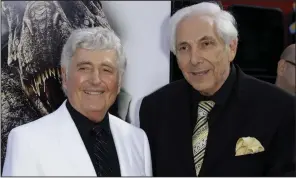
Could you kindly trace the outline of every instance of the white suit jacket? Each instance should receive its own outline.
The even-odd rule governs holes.
[[[78,131],[66,107],[64,102],[56,111],[30,123],[14,128],[10,133],[8,139],[7,151],[2,176],[97,176],[90,158]],[[151,158],[149,145],[147,137],[143,130],[135,127],[110,114],[109,113],[110,126],[116,148],[120,166],[121,176],[152,176]]]

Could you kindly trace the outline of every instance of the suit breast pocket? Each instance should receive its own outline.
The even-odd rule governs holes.
[[[265,152],[258,152],[260,153],[249,154],[237,156],[234,156],[234,160],[237,161],[255,161],[257,162],[263,159],[264,153]]]
[[[237,166],[238,167],[243,170],[253,169],[261,169],[263,165],[264,161],[264,152],[259,152],[261,153],[250,154],[238,156],[234,156],[233,160],[233,164]]]

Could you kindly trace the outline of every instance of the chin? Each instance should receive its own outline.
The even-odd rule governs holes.
[[[197,83],[199,84],[195,83],[190,84],[192,85],[194,89],[200,92],[209,93],[213,87],[211,84],[207,83],[201,83],[203,84]]]
[[[101,112],[105,110],[105,107],[93,107],[89,109],[90,111],[95,112]]]
[[[104,110],[105,108],[105,106],[99,105],[84,105],[84,108],[89,111],[94,112],[100,112]]]

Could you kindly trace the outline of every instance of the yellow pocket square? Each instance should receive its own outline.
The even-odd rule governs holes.
[[[236,147],[235,152],[236,150],[235,156],[240,156],[244,155],[253,154],[257,153],[262,152],[264,151],[264,147],[261,144],[256,138],[252,137],[241,137],[243,138],[239,138],[236,144]]]

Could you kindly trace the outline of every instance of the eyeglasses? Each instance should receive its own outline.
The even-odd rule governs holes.
[[[286,62],[296,67],[296,63],[286,60],[285,59]]]

